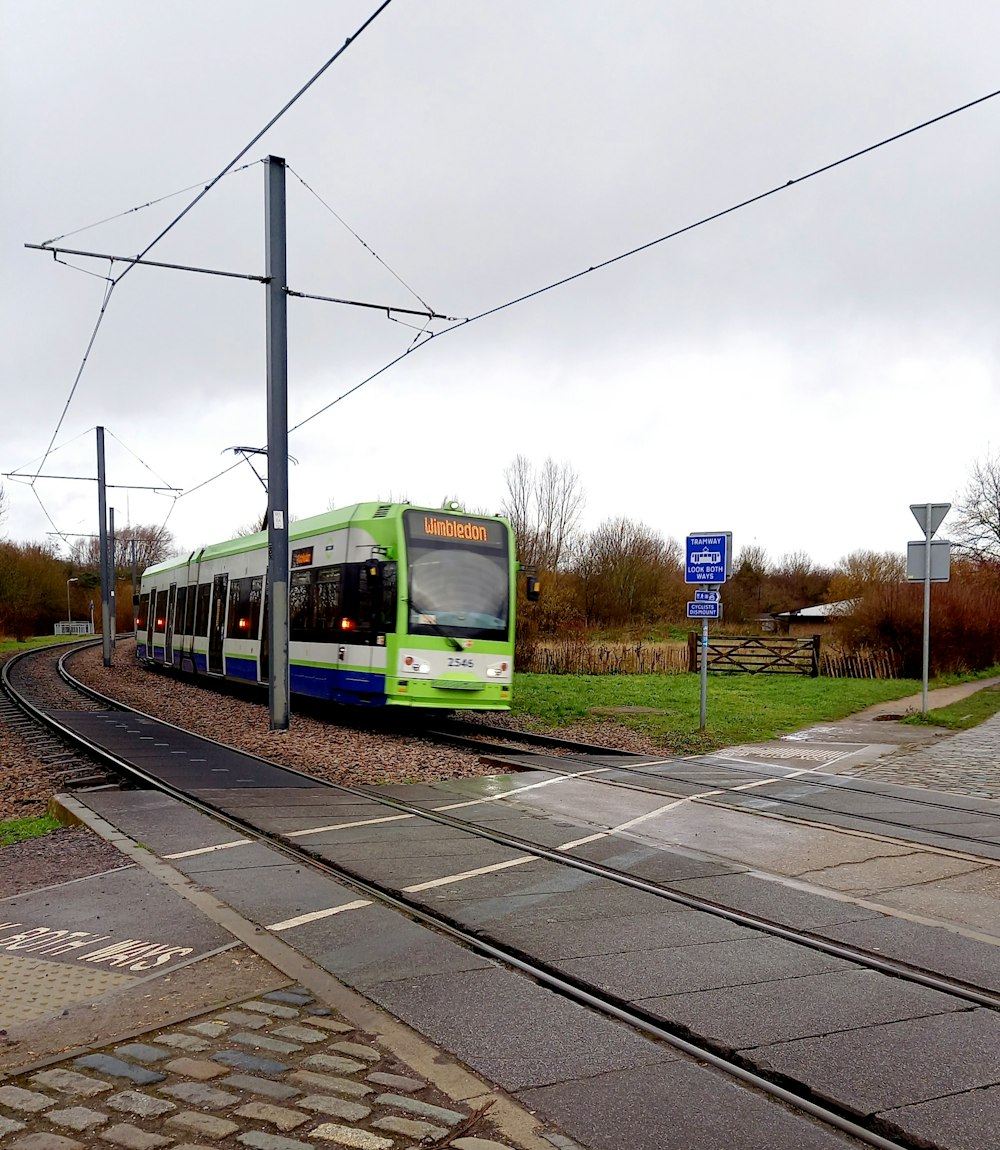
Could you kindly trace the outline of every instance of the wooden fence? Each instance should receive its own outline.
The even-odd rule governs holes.
[[[850,655],[820,651],[820,636],[797,639],[773,636],[753,637],[712,636],[709,642],[709,670],[713,672],[774,673],[817,675],[845,678],[889,679],[899,677],[898,661],[892,653],[864,651]],[[700,633],[690,632],[686,647],[679,643],[592,643],[583,638],[539,643],[527,652],[518,652],[517,670],[539,673],[599,675],[630,674],[674,674],[700,671]]]
[[[817,677],[820,669],[820,635],[801,638],[768,636],[717,636],[709,638],[707,669],[713,672],[785,674],[803,674]],[[692,631],[688,637],[688,670],[700,673],[702,648],[699,635]]]
[[[603,675],[610,674],[662,674],[683,673],[688,670],[688,651],[680,644],[611,643],[591,643],[585,640],[567,640],[537,644],[527,657],[519,659],[517,665],[519,670],[542,673]]]
[[[821,674],[830,677],[846,678],[891,679],[898,678],[900,674],[900,661],[893,652],[885,651],[878,652],[868,651],[861,651],[851,654],[830,654],[823,652],[821,656]]]

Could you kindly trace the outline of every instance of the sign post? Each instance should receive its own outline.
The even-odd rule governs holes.
[[[930,638],[930,597],[931,583],[937,581],[948,581],[950,573],[950,543],[940,540],[933,544],[931,539],[952,506],[948,503],[938,504],[927,503],[910,505],[910,509],[926,537],[922,542],[908,544],[907,567],[907,579],[911,581],[922,580],[924,585],[923,618],[922,685],[922,714],[926,716],[928,709],[929,652]],[[922,565],[922,571],[915,570]]]
[[[731,572],[732,532],[690,534],[686,541],[685,583],[701,584],[703,589],[695,590],[695,599],[687,604],[687,618],[702,618],[700,682],[700,730],[704,730],[707,722],[707,675],[709,619],[721,617],[720,586]]]

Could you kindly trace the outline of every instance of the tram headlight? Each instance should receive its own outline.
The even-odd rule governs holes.
[[[501,663],[489,666],[486,671],[486,676],[492,678],[498,678],[504,676],[508,670],[508,662],[503,662]]]
[[[404,660],[404,666],[407,673],[418,674],[429,674],[431,669],[429,664],[418,660],[411,656],[406,656]]]

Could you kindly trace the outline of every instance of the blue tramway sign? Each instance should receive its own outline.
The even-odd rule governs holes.
[[[731,572],[731,532],[720,532],[688,535],[686,543],[685,583],[712,584],[712,585],[724,583]]]

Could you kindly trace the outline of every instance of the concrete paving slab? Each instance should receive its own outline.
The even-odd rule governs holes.
[[[329,970],[349,985],[365,993],[374,984],[461,971],[495,969],[495,963],[444,937],[431,932],[391,910],[373,905],[358,910],[301,925],[282,933],[283,939],[325,969]]]
[[[1000,868],[989,866],[920,886],[908,886],[900,889],[879,891],[877,897],[880,903],[906,912],[944,921],[996,936],[1000,922]]]
[[[319,875],[310,869],[282,860],[280,864],[262,868],[232,867],[199,872],[196,877],[199,886],[215,895],[242,914],[254,921],[269,925],[303,915],[325,911],[357,901],[359,896],[355,889]]]
[[[160,970],[194,954],[205,953],[232,942],[231,935],[199,914],[141,868],[124,867],[74,882],[10,897],[0,902],[0,950],[77,966],[82,963],[128,971],[129,965],[114,960],[110,952],[102,962],[94,958],[95,954],[128,941],[166,948],[158,960],[151,957],[143,968]],[[35,932],[36,942],[16,938],[25,931]]]
[[[995,1150],[1000,1129],[1000,1086],[970,1091],[924,1103],[884,1112],[880,1116],[880,1124],[890,1137],[904,1130],[932,1145],[946,1147],[950,1150]]]
[[[87,794],[87,806],[116,826],[122,826],[128,835],[162,857],[177,851],[194,847],[230,841],[239,836],[203,814],[183,806],[167,796],[150,791],[109,791],[93,791]]]
[[[378,984],[369,988],[369,995],[387,1009],[458,1056],[505,1090],[516,1091],[543,1085],[670,1061],[676,1055],[613,1021],[598,1016],[571,1001],[556,996],[506,970],[496,969]]]
[[[971,873],[981,869],[981,864],[925,851],[914,850],[911,854],[879,858],[859,863],[849,863],[803,872],[798,876],[803,880],[829,889],[868,894],[917,884],[932,883],[940,879]]]
[[[665,1150],[672,1146],[688,1150],[719,1150],[722,1146],[748,1150],[845,1150],[858,1148],[855,1141],[800,1114],[793,1113],[762,1095],[741,1087],[721,1074],[680,1060],[662,1064],[609,1073],[546,1087],[522,1090],[518,1098],[529,1107],[551,1115],[570,1136],[592,1150]]]
[[[548,962],[590,956],[629,954],[641,963],[643,953],[667,947],[757,937],[757,932],[720,918],[675,906],[672,911],[602,919],[562,920],[555,923],[522,923],[512,916],[510,921],[495,924],[496,936],[511,946],[523,947]]]
[[[628,834],[663,847],[694,851],[720,862],[727,861],[779,874],[795,874],[821,865],[906,852],[908,848],[857,836],[805,826],[775,818],[748,818],[746,813],[717,806],[686,804],[632,827]]]
[[[741,872],[745,869],[737,864],[724,863],[648,844],[613,836],[575,847],[569,853],[577,857],[627,871],[631,874],[652,882],[668,884],[687,878],[710,877]]]
[[[861,1115],[901,1108],[974,1089],[1000,1084],[1000,1015],[984,1008],[974,1009],[867,1027],[857,1030],[756,1048],[756,1056],[774,1071],[807,1084],[820,1098],[833,1099]]]
[[[679,890],[720,903],[725,906],[803,929],[820,930],[831,924],[879,917],[879,912],[856,905],[850,901],[827,896],[821,891],[805,891],[795,886],[753,873],[747,873],[704,879],[685,880],[675,884]]]
[[[952,978],[993,990],[1000,995],[1000,933],[993,943],[979,939],[969,938],[952,930],[914,922],[898,917],[886,916],[830,926],[825,933],[831,938],[872,951],[881,956],[939,972],[947,971]]]
[[[780,939],[758,936],[747,938],[705,943],[694,943],[651,950],[562,961],[561,968],[576,977],[628,1001],[648,1000],[653,997],[728,986],[745,986],[762,982],[800,978],[808,975],[849,968],[846,961]]]
[[[472,929],[502,929],[501,924],[523,925],[528,929],[537,924],[572,923],[580,921],[615,921],[638,914],[660,914],[670,910],[672,906],[652,896],[644,896],[623,890],[623,896],[614,895],[606,900],[596,902],[591,898],[580,901],[569,901],[560,894],[542,893],[476,899],[469,901],[444,897],[449,888],[411,897],[447,915],[454,920]]]
[[[678,995],[640,1000],[640,1005],[658,1016],[691,1029],[727,1052],[776,1042],[804,1038],[959,1010],[959,1003],[933,990],[864,970],[841,969],[837,971]]]

